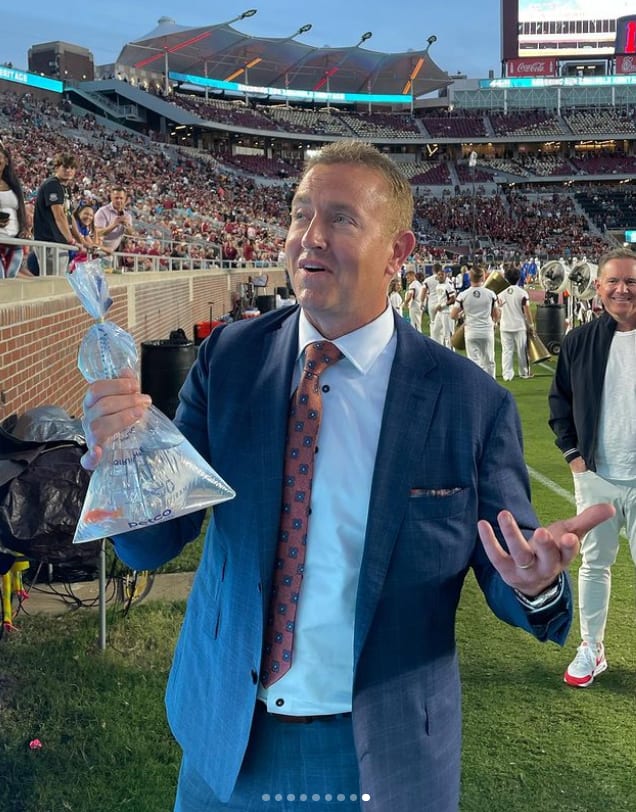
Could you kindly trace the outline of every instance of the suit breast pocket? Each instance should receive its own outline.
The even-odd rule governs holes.
[[[438,580],[452,577],[467,567],[476,538],[476,512],[475,501],[469,488],[443,490],[414,490],[408,503],[404,521],[400,530],[394,551],[392,563],[399,569],[407,581],[420,583],[429,580]]]

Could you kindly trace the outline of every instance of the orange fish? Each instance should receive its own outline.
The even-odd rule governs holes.
[[[96,509],[89,510],[84,517],[84,523],[95,523],[110,519],[117,519],[123,517],[123,512],[121,508],[114,510],[95,508]]]

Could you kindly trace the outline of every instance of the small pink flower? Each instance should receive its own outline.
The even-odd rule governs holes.
[[[29,748],[32,750],[38,750],[42,748],[42,742],[38,739],[37,738],[32,740],[29,743]]]

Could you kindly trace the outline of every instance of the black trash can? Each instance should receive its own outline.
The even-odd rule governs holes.
[[[271,311],[276,309],[276,299],[275,295],[258,295],[256,298],[256,306],[261,314],[267,312]]]
[[[561,304],[538,304],[536,310],[536,330],[537,334],[551,354],[555,355],[559,354],[562,341],[565,334],[565,305]]]
[[[174,418],[178,404],[178,394],[196,357],[196,347],[192,341],[177,341],[170,339],[145,341],[141,343],[141,388],[143,392],[151,396],[154,405],[170,418]]]

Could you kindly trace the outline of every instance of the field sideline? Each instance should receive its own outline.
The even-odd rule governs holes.
[[[175,641],[183,615],[184,603],[144,602],[123,618],[120,612],[109,613],[108,649],[102,654],[97,649],[97,613],[71,611],[60,617],[20,615],[19,630],[0,641],[0,765],[0,811],[13,812],[171,812],[180,754],[165,721],[163,695]],[[562,675],[579,642],[576,622],[565,648],[537,643],[532,637],[495,619],[470,574],[458,610],[457,641],[463,679],[464,737],[461,812],[636,812],[636,655],[634,567],[623,545],[613,572],[613,589],[606,645],[609,668],[589,689],[575,690],[563,684]],[[547,398],[554,362],[536,365],[534,378],[506,383],[518,403],[524,430],[526,460],[530,470],[534,505],[543,524],[573,513],[571,479],[547,425]],[[184,569],[197,560],[194,544]],[[192,708],[194,724],[199,710]],[[42,747],[29,747],[37,739]]]
[[[562,682],[562,675],[580,640],[576,616],[567,644],[562,649],[552,644],[543,645],[518,630],[508,628],[491,615],[472,577],[465,587],[459,611],[458,640],[464,687],[464,744],[462,812],[503,812],[507,810],[553,812],[635,812],[634,773],[636,766],[636,607],[633,564],[624,543],[613,571],[613,587],[606,641],[609,670],[587,689],[571,689]],[[523,424],[525,455],[531,478],[533,504],[543,523],[572,514],[575,508],[570,472],[554,443],[554,437],[547,424],[548,412],[547,396],[555,364],[554,360],[534,366],[535,377],[529,381],[516,378],[506,386],[516,398]],[[571,572],[575,592],[578,559]]]

